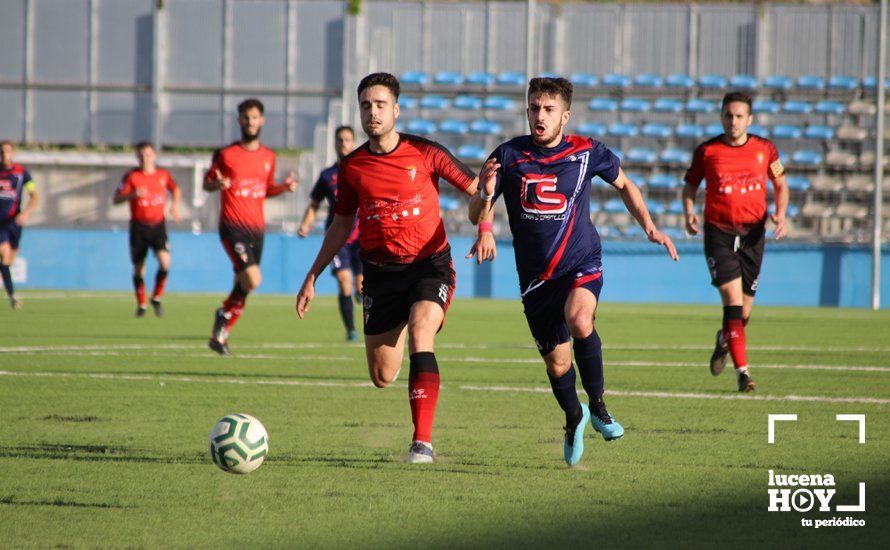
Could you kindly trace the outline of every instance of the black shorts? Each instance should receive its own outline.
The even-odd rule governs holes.
[[[754,226],[747,235],[741,236],[725,232],[710,224],[706,224],[704,230],[704,249],[707,263],[713,286],[718,287],[741,276],[743,293],[753,297],[756,292],[763,258],[765,243],[765,224]]]
[[[330,264],[330,270],[332,275],[336,276],[339,271],[346,269],[351,270],[353,274],[358,275],[363,274],[363,265],[360,256],[360,247],[358,241],[344,245],[340,250]]]
[[[138,222],[131,221],[129,234],[130,256],[133,264],[143,263],[150,248],[156,254],[160,251],[166,251],[169,249],[165,221],[154,225],[149,225]]]
[[[603,282],[602,267],[591,265],[574,270],[559,278],[547,281],[527,292],[522,298],[526,319],[537,347],[542,356],[549,354],[560,344],[569,341],[570,335],[565,318],[565,305],[570,292],[576,288],[586,288],[599,300]]]
[[[364,261],[363,303],[364,313],[364,334],[369,335],[383,334],[408,321],[411,307],[415,302],[427,300],[438,303],[446,313],[450,305],[456,285],[456,277],[449,248],[442,252],[412,264],[391,264],[379,265]]]
[[[18,250],[22,232],[22,227],[15,222],[13,218],[6,222],[0,223],[0,243],[8,242],[13,250]]]
[[[239,228],[220,226],[219,235],[224,248],[233,264],[234,273],[240,273],[250,266],[260,264],[263,249],[264,233],[260,231],[249,231]]]

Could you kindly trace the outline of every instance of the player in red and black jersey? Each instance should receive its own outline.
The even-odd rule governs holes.
[[[162,298],[170,265],[170,255],[165,221],[167,198],[168,193],[172,194],[173,200],[169,213],[176,223],[181,221],[179,210],[180,206],[181,192],[169,172],[156,166],[157,153],[149,142],[140,142],[135,148],[139,167],[128,172],[122,180],[113,198],[114,205],[129,201],[131,215],[129,239],[131,260],[133,265],[133,280],[137,303],[136,317],[143,317],[146,311],[145,276],[145,261],[149,248],[153,251],[158,262],[158,269],[155,276],[155,285],[151,298],[151,304],[155,313],[159,317],[163,315]]]
[[[15,294],[10,268],[14,262],[18,251],[23,228],[39,202],[39,196],[30,174],[25,168],[14,162],[15,148],[11,141],[3,140],[0,144],[0,272],[11,307],[15,310],[20,309],[22,304]],[[22,199],[26,191],[29,195],[27,207],[22,208]]]
[[[723,371],[726,355],[731,354],[735,366],[739,392],[751,392],[756,386],[748,371],[745,328],[750,318],[764,251],[767,218],[775,224],[773,234],[777,240],[786,235],[785,217],[788,201],[788,192],[783,167],[775,147],[770,141],[747,132],[752,120],[750,95],[732,91],[723,98],[721,118],[725,133],[702,144],[696,149],[691,166],[686,173],[683,197],[687,231],[692,234],[700,233],[699,219],[694,210],[695,194],[703,178],[707,182],[704,212],[704,242],[705,254],[713,285],[718,288],[723,304],[723,326],[717,333],[715,349],[710,360],[710,372],[716,376]],[[775,213],[767,216],[767,179],[774,185]]]
[[[216,310],[209,347],[221,355],[231,355],[227,343],[228,336],[244,309],[247,295],[261,284],[262,276],[259,265],[261,260],[265,227],[264,198],[294,191],[299,183],[293,172],[280,184],[275,183],[275,153],[261,144],[258,138],[264,122],[264,106],[258,99],[248,99],[238,104],[239,122],[242,136],[240,140],[216,152],[212,166],[205,177],[204,190],[221,192],[219,232],[223,246],[233,264],[235,274],[233,290],[220,308]]]
[[[364,77],[358,87],[362,127],[370,139],[341,161],[333,220],[316,259],[301,288],[296,305],[299,316],[304,317],[313,298],[316,278],[348,239],[357,215],[364,272],[363,288],[365,345],[371,381],[380,389],[395,381],[401,367],[407,331],[410,356],[409,399],[415,429],[409,455],[409,462],[433,462],[434,454],[430,441],[439,387],[439,369],[434,353],[435,336],[442,326],[455,289],[455,277],[450,250],[439,208],[439,182],[441,178],[470,196],[476,192],[477,182],[473,174],[441,145],[419,137],[396,133],[394,124],[399,114],[399,81],[388,73],[376,73]],[[480,261],[493,257],[494,237],[488,232],[481,234],[473,249]]]

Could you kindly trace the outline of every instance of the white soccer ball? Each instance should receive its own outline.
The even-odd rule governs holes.
[[[211,431],[209,444],[211,457],[214,463],[223,470],[230,473],[247,474],[259,468],[268,452],[268,437],[266,429],[261,422],[252,416],[240,413],[226,415],[218,421]]]

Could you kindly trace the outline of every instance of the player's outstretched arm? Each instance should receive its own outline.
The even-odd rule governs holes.
[[[297,188],[299,184],[299,178],[297,178],[295,172],[291,171],[289,174],[281,184],[269,186],[267,190],[267,196],[272,197],[279,195],[286,192],[294,192]]]
[[[789,192],[785,175],[784,174],[773,180],[774,190],[775,212],[770,217],[775,225],[773,233],[775,238],[778,240],[784,237],[788,231],[785,223],[785,219],[789,198]]]
[[[173,188],[172,193],[172,206],[171,204],[170,214],[174,221],[174,222],[179,223],[181,222],[180,208],[181,202],[181,191],[178,186]]]
[[[684,187],[682,194],[683,207],[684,211],[685,228],[688,234],[692,235],[696,235],[700,233],[699,220],[694,208],[695,198],[698,187],[697,185],[692,185],[687,182]]]
[[[317,277],[332,260],[335,255],[346,243],[354,225],[354,216],[335,214],[334,220],[325,235],[323,242],[315,260],[304,280],[296,300],[296,310],[299,317],[304,318],[314,297],[314,285]]]
[[[662,245],[674,261],[678,261],[678,255],[675,246],[669,237],[658,230],[653,221],[643,199],[642,195],[637,187],[625,174],[620,168],[618,178],[612,184],[618,191],[628,210],[643,229],[651,242]]]
[[[14,221],[20,226],[25,226],[31,214],[37,206],[39,204],[40,198],[39,194],[32,183],[29,189],[29,196],[28,205],[17,214]]]
[[[468,219],[475,225],[488,216],[492,208],[497,179],[497,172],[500,168],[500,164],[493,158],[486,160],[475,183],[475,189],[473,183],[467,190],[472,193],[468,206]]]
[[[308,236],[314,223],[316,212],[319,207],[319,201],[311,200],[304,213],[298,232],[298,237],[304,238]]]

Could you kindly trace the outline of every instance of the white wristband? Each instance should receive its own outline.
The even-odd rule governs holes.
[[[494,193],[487,195],[485,192],[484,186],[479,188],[479,195],[480,199],[487,202],[492,200],[494,196]]]

